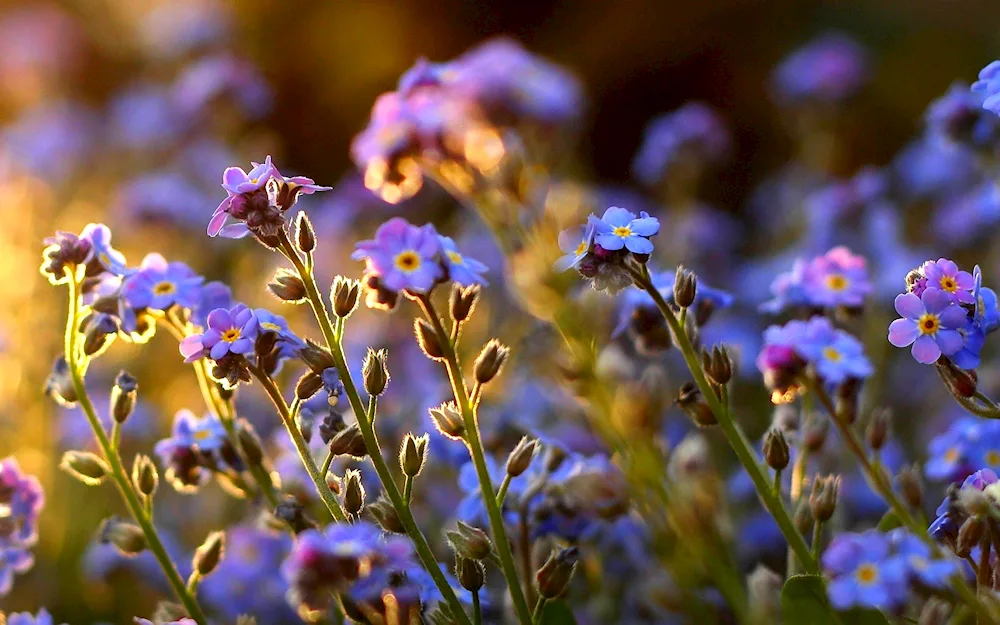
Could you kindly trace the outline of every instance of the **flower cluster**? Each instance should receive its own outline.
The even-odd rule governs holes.
[[[46,239],[40,271],[53,285],[64,284],[68,279],[66,270],[77,271],[82,268],[86,278],[98,278],[106,274],[121,276],[127,273],[125,257],[111,246],[111,233],[109,228],[102,224],[90,223],[77,235],[67,232],[58,232],[52,237]]]
[[[935,511],[937,516],[928,529],[930,535],[940,542],[944,543],[961,555],[967,555],[972,545],[959,545],[961,529],[972,519],[977,519],[990,510],[990,500],[985,498],[984,493],[994,501],[998,500],[995,486],[1000,480],[995,472],[989,469],[980,469],[967,476],[961,485],[950,488],[946,497]]]
[[[1000,116],[1000,61],[993,61],[981,70],[978,76],[978,80],[971,85],[971,92],[979,94],[983,97],[982,108],[995,114]]]
[[[936,261],[928,261],[907,276],[907,292],[895,297],[895,310],[903,318],[893,321],[889,328],[889,341],[896,347],[910,347],[915,360],[923,364],[932,364],[942,357],[948,357],[958,367],[968,370],[974,369],[979,365],[980,353],[987,335],[998,327],[997,297],[993,290],[983,287],[981,273],[977,265],[973,274],[960,270],[953,261],[942,258]]]
[[[945,558],[934,558],[928,545],[904,529],[896,529],[887,534],[872,530],[861,534],[847,533],[836,535],[823,554],[822,563],[825,572],[830,578],[828,593],[831,604],[840,611],[856,607],[871,608],[893,611],[905,606],[912,590],[916,587],[935,589],[944,589],[959,569],[956,561]]]
[[[165,477],[179,492],[188,493],[194,492],[215,474],[223,475],[237,473],[242,470],[242,462],[227,435],[225,428],[217,417],[210,415],[200,418],[188,410],[181,410],[175,415],[170,438],[160,440],[155,447],[155,452],[166,470]]]
[[[365,261],[365,275],[363,281],[367,292],[366,303],[373,308],[394,309],[401,293],[427,294],[439,284],[451,281],[464,286],[487,283],[482,274],[488,271],[486,265],[459,252],[455,243],[451,238],[438,234],[433,225],[429,224],[418,227],[397,216],[386,222],[377,229],[374,239],[358,242],[351,258]]]
[[[559,243],[564,255],[555,264],[556,269],[562,271],[574,268],[583,276],[591,280],[595,289],[616,292],[633,282],[626,267],[631,258],[644,265],[653,251],[653,245],[650,238],[658,233],[660,228],[659,220],[642,210],[638,216],[624,208],[613,206],[608,208],[600,218],[591,213],[585,226],[565,231],[559,235]]]
[[[642,144],[635,157],[632,168],[637,179],[645,185],[653,187],[668,177],[670,173],[685,169],[685,166],[696,169],[702,166],[716,164],[726,157],[731,147],[729,134],[724,123],[715,111],[703,103],[694,102],[687,104],[675,111],[654,118],[647,126]]]
[[[775,298],[760,306],[761,310],[768,312],[779,312],[786,309],[799,307],[809,310],[835,309],[839,308],[856,309],[861,308],[873,288],[868,275],[867,264],[864,258],[853,254],[845,247],[837,247],[809,261],[798,260],[790,272],[779,275],[771,285],[771,291]]]
[[[15,573],[24,573],[33,566],[34,559],[30,550],[38,540],[38,522],[41,509],[44,504],[44,495],[37,479],[32,476],[25,475],[14,458],[10,457],[0,460],[0,598],[10,593]]]
[[[54,621],[50,613],[45,608],[41,608],[36,615],[25,612],[13,613],[8,615],[6,621],[7,625],[54,625]]]
[[[1000,472],[1000,422],[993,420],[984,420],[971,417],[963,417],[953,422],[946,432],[933,438],[928,445],[928,459],[924,467],[926,476],[934,481],[954,482],[961,481],[979,467]]]

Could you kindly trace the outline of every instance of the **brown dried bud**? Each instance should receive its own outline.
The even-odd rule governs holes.
[[[344,478],[344,507],[347,512],[352,515],[359,515],[364,506],[365,490],[361,480],[361,475],[359,471],[352,469],[347,469]]]
[[[673,298],[676,305],[682,308],[688,308],[693,304],[696,296],[697,286],[697,279],[695,275],[682,266],[678,266],[676,272],[673,290]]]
[[[283,268],[279,268],[272,279],[267,285],[268,290],[279,299],[288,303],[300,303],[306,300],[306,288],[301,278],[293,271]]]
[[[137,380],[125,370],[119,372],[115,380],[115,384],[111,392],[110,404],[113,419],[118,423],[124,423],[132,413],[135,407],[137,396]]]
[[[784,435],[780,430],[772,428],[766,433],[763,448],[763,454],[766,461],[769,466],[776,471],[780,471],[784,469],[788,466],[790,459],[790,448]]]
[[[809,506],[813,519],[819,522],[827,522],[832,516],[835,511],[841,480],[839,476],[830,475],[825,477],[817,476],[814,481],[812,491],[809,497]]]
[[[876,451],[880,450],[888,440],[891,426],[892,412],[888,407],[874,411],[868,424],[866,431],[866,439],[870,448]]]
[[[323,386],[323,380],[321,375],[312,371],[306,371],[300,378],[297,383],[295,389],[295,393],[297,398],[304,401],[314,396]]]
[[[373,350],[369,348],[365,359],[362,366],[362,372],[366,390],[370,395],[375,396],[381,395],[384,391],[390,379],[390,375],[387,365],[387,361],[388,353],[386,349]]]
[[[449,438],[456,440],[464,440],[465,428],[463,419],[453,402],[447,402],[436,408],[430,409],[430,414],[437,428],[441,433]]]
[[[331,353],[325,348],[320,346],[311,340],[306,338],[306,346],[299,350],[299,356],[314,373],[321,374],[325,370],[335,366],[335,362]]]
[[[307,254],[311,253],[316,247],[316,237],[314,229],[308,216],[305,211],[300,211],[296,219],[296,241],[299,250]]]
[[[115,517],[110,517],[103,522],[100,531],[100,541],[104,544],[114,545],[121,553],[127,556],[134,556],[144,551],[147,545],[144,533],[138,526]]]
[[[334,279],[331,290],[331,297],[335,314],[340,318],[347,318],[355,311],[358,305],[361,286],[359,281],[338,275]]]
[[[431,325],[425,319],[417,318],[414,322],[414,332],[419,345],[422,350],[428,358],[439,361],[444,359],[444,352],[437,335]]]
[[[803,433],[803,444],[806,450],[812,453],[820,451],[827,438],[829,430],[829,422],[825,419],[819,419],[813,418],[808,421]]]
[[[687,382],[681,388],[676,399],[677,405],[700,427],[709,427],[717,424],[717,420],[707,403],[703,400],[700,392],[693,382]]]
[[[915,509],[921,509],[923,500],[923,488],[919,468],[915,465],[908,467],[904,467],[899,473],[897,478],[899,489],[907,503]]]
[[[367,448],[362,434],[358,425],[356,423],[338,432],[330,441],[329,446],[330,452],[337,456],[346,455],[361,459],[367,456]]]
[[[213,572],[221,561],[224,553],[225,545],[225,533],[221,531],[217,531],[209,534],[201,546],[199,546],[195,553],[192,561],[194,570],[202,577],[206,576]]]
[[[712,349],[710,353],[705,347],[702,352],[702,358],[703,368],[707,376],[716,384],[721,386],[727,384],[732,377],[733,369],[732,361],[728,353],[724,347],[716,345]]]
[[[485,579],[485,567],[482,562],[462,557],[463,556],[456,556],[456,576],[463,588],[472,592],[478,592],[483,586]]]
[[[510,350],[509,348],[496,339],[491,339],[484,347],[474,363],[474,375],[477,382],[482,385],[487,384],[498,375],[509,356]]]
[[[107,314],[90,314],[83,324],[82,331],[84,335],[83,344],[83,353],[89,357],[95,357],[104,351],[111,343],[117,334],[118,328],[114,318]]]
[[[811,512],[808,498],[801,496],[797,503],[793,519],[794,524],[800,533],[804,535],[808,534],[812,528],[813,524],[813,518]]]
[[[536,575],[538,589],[541,596],[550,599],[560,596],[566,589],[573,574],[579,555],[578,549],[574,547],[568,547],[557,552],[553,552],[547,560],[538,571]]]
[[[474,560],[483,560],[489,557],[493,548],[492,543],[486,533],[480,529],[458,521],[456,530],[446,530],[445,534],[455,553],[462,557]]]
[[[956,554],[960,557],[964,557],[968,555],[973,547],[977,546],[985,533],[987,525],[985,519],[981,516],[975,515],[968,518],[962,525],[959,530],[956,545]]]
[[[405,475],[411,478],[416,477],[421,471],[426,461],[429,438],[427,434],[417,437],[411,433],[407,433],[402,444],[399,459],[401,469]]]
[[[975,370],[964,370],[955,365],[948,357],[943,357],[938,359],[935,365],[941,377],[952,394],[958,398],[967,398],[971,397],[976,393],[978,384],[978,376]]]
[[[136,489],[142,494],[147,497],[151,497],[157,489],[159,477],[157,469],[151,458],[142,454],[138,454],[133,461],[132,472],[132,482]]]
[[[109,469],[103,459],[92,453],[80,451],[67,451],[63,455],[59,466],[67,473],[86,485],[95,486],[100,484],[106,479]]]
[[[515,447],[509,454],[506,464],[506,473],[512,477],[518,477],[526,471],[532,460],[536,446],[536,441],[524,435],[520,440]]]
[[[481,292],[481,285],[475,284],[465,287],[455,283],[450,294],[449,309],[452,318],[456,323],[461,323],[467,320],[470,316],[473,310]]]
[[[376,501],[368,505],[366,509],[374,517],[377,524],[385,531],[398,534],[406,534],[406,530],[399,518],[397,511],[390,501],[381,496]]]

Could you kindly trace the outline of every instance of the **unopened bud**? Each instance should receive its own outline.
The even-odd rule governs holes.
[[[244,456],[247,462],[250,466],[258,466],[262,463],[264,454],[261,440],[250,423],[242,419],[239,419],[237,437]]]
[[[544,468],[545,472],[550,474],[555,472],[561,466],[568,456],[566,450],[556,445],[549,444],[546,449],[544,459]]]
[[[565,591],[573,574],[579,554],[577,547],[569,547],[556,552],[552,553],[536,574],[538,589],[541,596],[549,599],[557,597]]]
[[[435,360],[444,360],[444,351],[441,345],[439,338],[430,324],[425,319],[417,318],[414,322],[414,332],[419,345],[421,349],[428,358]]]
[[[385,531],[398,534],[406,534],[406,530],[400,519],[396,510],[392,503],[381,495],[375,502],[369,504],[366,508],[369,513],[374,517],[377,524]]]
[[[330,441],[329,446],[330,452],[336,456],[347,455],[358,459],[362,459],[367,456],[367,448],[362,434],[357,423],[352,425],[338,432]]]
[[[72,377],[70,373],[68,364],[63,356],[59,356],[55,361],[51,372],[46,380],[44,389],[45,393],[62,406],[66,407],[70,407],[75,405],[79,399],[76,393]]]
[[[908,467],[904,467],[898,474],[897,479],[900,491],[907,503],[915,509],[921,509],[923,501],[923,488],[919,468],[915,465]]]
[[[137,379],[124,370],[117,375],[111,394],[110,402],[112,417],[118,423],[124,423],[134,410],[137,398]]]
[[[952,394],[958,398],[967,398],[971,397],[976,393],[978,384],[978,376],[975,370],[965,370],[960,368],[956,365],[948,358],[940,358],[935,364],[941,377]]]
[[[984,492],[974,488],[960,488],[957,492],[957,506],[968,515],[977,516],[990,515],[992,506],[990,499]]]
[[[821,477],[817,476],[814,481],[812,491],[809,497],[809,506],[813,519],[819,522],[827,522],[832,516],[835,511],[840,485],[840,476],[832,476]]]
[[[295,393],[297,398],[303,401],[313,397],[323,386],[323,379],[321,375],[312,371],[306,371],[300,378],[297,383],[295,389]]]
[[[809,498],[805,497],[800,497],[795,510],[793,521],[800,534],[807,535],[813,527],[813,519],[809,503]]]
[[[221,561],[224,553],[225,545],[225,533],[221,531],[217,531],[209,534],[201,545],[195,552],[192,562],[194,570],[202,577],[206,576],[213,572]]]
[[[780,471],[784,469],[788,466],[790,459],[790,448],[784,435],[780,430],[772,428],[767,433],[764,440],[763,451],[764,458],[769,466],[776,471]]]
[[[316,248],[316,237],[314,229],[308,216],[305,211],[300,211],[297,216],[296,221],[296,240],[299,250],[307,254],[311,253]]]
[[[977,515],[968,517],[959,530],[956,545],[956,554],[960,557],[964,557],[970,554],[971,549],[978,545],[985,533],[986,529],[986,521],[982,516]]]
[[[81,330],[84,334],[83,351],[86,356],[93,357],[99,354],[107,347],[117,334],[118,328],[116,321],[111,315],[100,313],[93,313],[83,322]]]
[[[881,409],[873,412],[866,431],[866,439],[869,446],[872,450],[878,451],[884,446],[889,437],[892,415],[891,410],[887,409]]]
[[[462,557],[474,560],[482,560],[488,558],[493,548],[490,539],[483,530],[458,521],[456,530],[448,530],[444,533],[455,552]]]
[[[465,432],[464,422],[462,416],[458,411],[453,402],[447,402],[436,408],[430,409],[430,414],[435,425],[440,432],[447,437],[456,440],[463,440]]]
[[[134,556],[144,551],[147,545],[143,531],[137,526],[116,517],[110,517],[103,522],[100,531],[100,541],[104,544],[110,544],[117,548],[119,552],[127,556]]]
[[[697,286],[697,279],[695,275],[682,266],[678,266],[676,271],[673,292],[674,303],[681,308],[686,308],[691,306],[694,302],[696,296]]]
[[[157,469],[150,457],[142,454],[138,454],[133,462],[132,473],[132,481],[136,489],[147,498],[152,496],[155,492],[158,486],[159,477]]]
[[[825,419],[819,419],[813,418],[807,422],[803,432],[803,444],[806,450],[812,453],[820,451],[826,441],[829,430],[829,422]]]
[[[278,504],[275,509],[274,514],[275,518],[289,526],[296,535],[306,530],[314,528],[315,524],[307,518],[303,507],[301,503],[294,499],[290,499]]]
[[[478,592],[483,586],[485,579],[485,568],[482,562],[458,556],[456,558],[456,575],[462,587],[471,592]]]
[[[449,309],[452,318],[456,323],[461,323],[467,320],[471,314],[477,301],[481,291],[480,285],[476,284],[465,287],[455,283],[450,294]]]
[[[840,421],[847,424],[852,424],[856,421],[858,412],[858,399],[856,395],[838,395],[835,400],[835,410],[836,418]]]
[[[699,328],[702,327],[708,323],[716,310],[716,306],[712,299],[706,298],[701,298],[696,304],[694,308],[695,312],[694,317],[695,326]]]
[[[288,303],[300,303],[305,301],[307,295],[305,286],[302,280],[295,272],[283,268],[279,268],[272,279],[267,285],[268,290],[279,299]]]
[[[474,374],[477,382],[482,385],[486,384],[495,378],[500,372],[503,366],[509,357],[510,349],[502,343],[496,339],[491,339],[484,347],[474,363]]]
[[[521,438],[515,447],[510,453],[506,463],[506,473],[513,478],[519,476],[525,472],[529,466],[532,460],[536,446],[535,440],[526,436]]]
[[[405,475],[412,478],[417,476],[421,471],[426,460],[429,437],[427,434],[418,437],[414,437],[412,433],[408,433],[405,437],[401,447],[399,460],[401,469]]]
[[[702,360],[703,368],[707,376],[716,384],[721,386],[727,384],[732,376],[732,361],[727,351],[722,346],[714,346],[710,352],[705,348],[702,352]]]
[[[365,490],[361,480],[361,475],[359,471],[353,469],[349,469],[345,471],[344,482],[344,507],[347,512],[352,515],[359,515],[364,506]]]
[[[335,276],[331,289],[333,306],[335,314],[340,318],[347,318],[355,311],[358,305],[361,286],[359,281],[342,276]]]
[[[67,473],[83,483],[92,486],[101,484],[107,476],[109,470],[104,461],[93,453],[78,451],[67,451],[63,455],[59,466]]]
[[[390,379],[390,375],[387,365],[387,359],[388,353],[386,349],[373,350],[369,348],[367,355],[363,363],[362,372],[366,390],[370,395],[375,396],[381,395],[384,391]]]
[[[299,356],[309,368],[313,372],[321,375],[323,371],[332,367],[336,364],[332,355],[326,348],[322,347],[309,339],[305,340],[306,345],[299,350]]]
[[[676,404],[700,427],[709,427],[717,424],[717,420],[707,403],[703,400],[700,392],[693,382],[687,382],[681,388],[676,399]]]

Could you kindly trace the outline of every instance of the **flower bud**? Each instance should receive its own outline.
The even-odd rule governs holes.
[[[520,440],[515,447],[509,454],[506,464],[506,473],[512,477],[518,477],[526,471],[532,461],[536,445],[536,441],[524,435]]]
[[[337,434],[348,428],[344,421],[343,416],[339,411],[331,409],[326,411],[321,420],[318,428],[320,436],[324,443],[329,445]],[[356,434],[361,434],[359,429]]]
[[[313,372],[321,375],[324,370],[335,366],[335,362],[331,353],[325,348],[320,346],[311,340],[305,339],[306,346],[299,350],[299,356],[309,368]]]
[[[69,369],[68,364],[63,356],[59,356],[55,361],[51,372],[47,378],[45,384],[44,392],[53,399],[60,405],[64,407],[70,407],[75,406],[79,399],[77,395]]]
[[[567,457],[567,452],[559,446],[551,444],[547,446],[544,459],[544,469],[546,473],[554,473],[563,463]]]
[[[458,556],[456,558],[456,575],[462,587],[471,592],[478,592],[483,586],[485,579],[485,567],[482,562]]]
[[[801,534],[806,535],[809,533],[813,525],[813,518],[811,512],[808,498],[804,497],[800,497],[795,510],[793,521],[797,529]]]
[[[557,597],[565,591],[574,571],[579,554],[577,547],[568,547],[557,552],[553,552],[538,571],[536,577],[539,592],[542,597],[549,599]]]
[[[307,295],[305,286],[301,278],[293,271],[283,268],[279,268],[272,279],[267,285],[268,290],[279,299],[288,303],[300,303],[305,301]]]
[[[866,439],[869,446],[872,450],[878,451],[883,447],[888,439],[890,431],[892,414],[890,409],[882,409],[874,411],[872,415],[866,430]]]
[[[399,459],[401,469],[405,475],[412,478],[417,476],[421,471],[426,461],[429,436],[425,434],[416,438],[412,433],[408,433],[405,437],[401,447]]]
[[[366,509],[374,517],[377,524],[385,531],[398,534],[406,534],[406,530],[399,518],[397,511],[390,501],[381,495],[376,501],[368,505]]]
[[[716,310],[716,306],[712,299],[705,298],[698,301],[694,307],[695,313],[693,317],[694,319],[695,326],[699,328],[702,327],[708,323]]]
[[[340,431],[330,440],[329,447],[330,451],[334,456],[347,455],[360,460],[367,456],[367,448],[362,434],[358,425],[356,423]]]
[[[111,392],[110,404],[112,416],[117,423],[124,423],[132,413],[136,404],[137,394],[137,379],[124,370],[119,372],[115,380],[115,384]]]
[[[316,247],[316,237],[314,229],[306,212],[300,210],[296,219],[296,241],[299,250],[307,254],[311,253]]]
[[[251,466],[258,466],[262,463],[264,454],[262,444],[252,425],[243,419],[239,419],[237,436],[240,447],[247,462]]]
[[[732,361],[724,347],[718,346],[714,346],[710,352],[707,348],[703,348],[701,355],[703,369],[710,380],[716,384],[722,386],[729,382],[732,376]]]
[[[221,531],[217,531],[209,534],[201,545],[195,552],[192,562],[193,569],[202,577],[206,576],[213,572],[221,561],[224,554],[225,544],[225,533]]]
[[[138,491],[149,499],[157,490],[159,477],[157,469],[151,458],[143,454],[137,454],[133,462],[132,471],[132,480],[133,484]]]
[[[923,487],[919,469],[916,465],[902,468],[897,478],[899,489],[904,499],[909,505],[915,509],[921,509],[923,500]]]
[[[509,348],[496,339],[491,339],[484,347],[474,363],[474,375],[477,382],[481,385],[486,384],[492,380],[498,375],[509,356],[510,350]]]
[[[86,485],[94,486],[102,483],[106,477],[109,470],[104,461],[93,453],[78,451],[67,451],[63,455],[59,466],[67,473]]]
[[[673,292],[674,303],[681,308],[688,308],[694,303],[697,287],[697,279],[695,275],[682,266],[678,266],[676,271]]]
[[[359,471],[353,469],[349,469],[345,471],[344,482],[344,507],[347,512],[352,515],[359,515],[364,506],[365,494],[365,490],[361,482],[361,475]]]
[[[812,453],[820,451],[827,438],[829,430],[829,422],[825,419],[817,419],[813,418],[807,422],[803,432],[803,444],[805,449]]]
[[[417,318],[414,322],[414,332],[418,343],[421,349],[428,358],[435,360],[444,360],[444,351],[440,343],[439,338],[430,324],[425,319]]]
[[[362,372],[366,390],[370,395],[375,396],[381,395],[384,391],[390,379],[390,375],[387,366],[387,358],[388,354],[386,349],[373,350],[369,348],[367,355],[363,363]]]
[[[445,436],[454,440],[464,440],[465,428],[463,418],[456,408],[453,402],[447,402],[436,408],[430,409],[430,414],[438,430]]]
[[[461,323],[467,320],[473,311],[481,291],[480,285],[476,284],[465,287],[455,283],[450,294],[449,307],[450,315],[455,322]]]
[[[361,286],[359,281],[339,275],[334,278],[331,290],[332,294],[331,298],[335,314],[340,318],[347,318],[355,311],[358,305]]]
[[[809,497],[809,506],[813,519],[819,522],[826,522],[832,517],[836,507],[840,484],[840,476],[831,476],[822,477],[818,476],[814,479],[812,491]]]
[[[95,357],[108,347],[117,334],[119,328],[113,317],[100,313],[93,313],[84,321],[82,330],[84,334],[83,349],[84,354],[89,357]]]
[[[784,435],[780,430],[772,428],[767,433],[764,440],[763,451],[764,458],[769,466],[776,471],[780,471],[784,469],[788,466],[790,459],[790,453],[789,446]]]
[[[717,424],[716,418],[708,405],[702,398],[700,391],[693,382],[687,382],[681,388],[676,399],[676,404],[700,427],[709,427]]]
[[[971,397],[976,393],[978,384],[978,375],[975,370],[965,370],[960,368],[952,362],[949,358],[943,357],[938,360],[935,365],[942,379],[945,383],[952,395],[962,399]]]
[[[308,529],[314,528],[315,524],[306,517],[303,505],[296,500],[291,498],[277,505],[274,512],[275,518],[289,526],[296,535]]]
[[[984,518],[978,515],[968,517],[959,530],[956,545],[956,554],[960,557],[964,557],[968,555],[973,547],[977,546],[985,533],[987,524]]]
[[[144,551],[147,545],[143,531],[137,526],[116,517],[108,517],[103,523],[100,530],[100,541],[104,544],[112,544],[125,556],[134,556]]]
[[[456,530],[446,530],[446,536],[456,554],[462,557],[474,560],[483,560],[489,557],[493,548],[491,541],[483,530],[458,521]]]
[[[300,378],[297,383],[295,389],[295,393],[297,398],[304,401],[314,396],[323,386],[323,379],[321,375],[311,371],[306,371]]]

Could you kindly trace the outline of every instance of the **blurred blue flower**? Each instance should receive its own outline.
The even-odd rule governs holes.
[[[843,34],[832,32],[818,37],[786,58],[776,67],[772,76],[772,85],[778,101],[787,104],[797,104],[805,102],[839,103],[855,95],[867,81],[869,74],[869,61],[867,51],[854,40]]]
[[[835,536],[822,555],[823,570],[831,578],[828,587],[828,596],[833,607],[839,610],[861,607],[891,610],[901,606],[905,601],[908,593],[907,566],[904,558],[892,554],[890,542],[884,534],[873,530],[862,534],[846,533]]]

